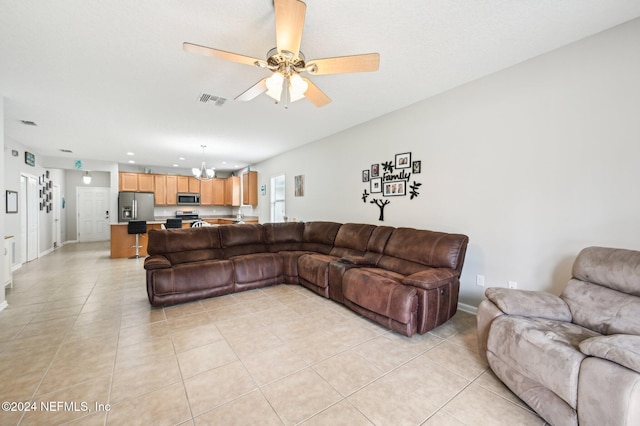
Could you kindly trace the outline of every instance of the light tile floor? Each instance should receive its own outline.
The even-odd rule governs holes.
[[[546,424],[499,382],[478,355],[475,338],[475,316],[459,311],[452,320],[424,335],[407,338],[387,330],[299,286],[282,285],[161,309],[151,308],[147,301],[143,259],[110,259],[106,243],[68,244],[14,272],[14,289],[7,289],[8,307],[0,313],[0,400],[14,402],[10,408],[22,411],[0,411],[0,424],[47,425],[66,423],[88,425],[294,425],[542,425]]]

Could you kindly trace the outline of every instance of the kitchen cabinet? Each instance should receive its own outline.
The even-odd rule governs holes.
[[[123,172],[119,172],[119,191],[138,191],[138,173]]]
[[[188,193],[189,191],[189,177],[187,176],[177,176],[177,193]]]
[[[119,172],[119,191],[148,192],[154,192],[154,175],[143,173]]]
[[[154,175],[145,173],[138,173],[138,187],[137,192],[154,192]]]
[[[213,205],[219,206],[223,206],[225,203],[225,179],[219,178],[214,178],[212,182],[213,182]]]
[[[167,204],[166,201],[167,190],[166,189],[166,175],[154,175],[154,195],[155,205],[159,206],[163,206]]]
[[[166,187],[166,206],[173,206],[177,205],[177,196],[178,188],[177,186],[178,176],[174,175],[166,175],[165,183]]]
[[[253,171],[250,171],[243,174],[242,179],[242,192],[243,194],[242,201],[244,205],[254,205],[254,206],[258,204],[258,185],[257,172]]]
[[[224,186],[224,206],[240,206],[240,177],[232,176],[225,179]]]
[[[200,193],[201,181],[197,179],[194,177],[189,177],[188,180],[188,192],[191,193]]]
[[[208,181],[204,181],[200,182],[200,197],[201,195],[200,204],[203,206],[210,206],[214,204],[214,183],[213,179]]]

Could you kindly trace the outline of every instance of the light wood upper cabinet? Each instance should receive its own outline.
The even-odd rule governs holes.
[[[154,190],[154,175],[150,174],[142,173],[138,175],[138,191],[143,192],[153,192]]]
[[[119,172],[119,191],[138,191],[138,174],[136,173],[123,172]]]
[[[187,176],[177,176],[177,193],[188,193],[189,191],[189,177]]]
[[[155,205],[161,206],[166,205],[166,197],[167,193],[166,188],[166,175],[154,175],[154,193]]]
[[[224,205],[225,199],[225,179],[219,178],[214,178],[212,182],[213,182],[213,205],[220,206]]]
[[[200,196],[201,194],[200,204],[204,206],[209,206],[213,205],[214,201],[214,183],[213,179],[208,181],[204,181],[200,182]]]
[[[191,193],[200,193],[201,181],[197,179],[194,177],[189,177],[188,180],[188,192]]]
[[[165,180],[166,184],[166,205],[171,205],[169,206],[177,205],[178,181],[178,176],[174,175],[167,175]]]
[[[258,186],[257,171],[250,171],[243,174],[242,179],[243,204],[248,205],[258,205]]]
[[[225,179],[224,186],[225,187],[224,194],[224,205],[229,206],[240,206],[240,177],[232,176]]]

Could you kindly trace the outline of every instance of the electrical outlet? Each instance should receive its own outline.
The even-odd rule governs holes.
[[[476,279],[476,285],[479,286],[484,287],[485,285],[485,279],[484,275],[477,274]]]
[[[508,281],[508,288],[513,289],[517,289],[517,282],[513,281]]]

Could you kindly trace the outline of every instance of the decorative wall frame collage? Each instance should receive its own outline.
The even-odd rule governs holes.
[[[53,194],[52,190],[53,186],[52,182],[50,179],[50,173],[47,169],[47,171],[39,177],[39,185],[40,187],[39,191],[40,203],[39,202],[40,211],[44,211],[48,213],[52,212],[53,208]]]
[[[368,184],[368,188],[365,188],[361,197],[364,203],[376,204],[379,208],[379,220],[384,222],[384,209],[392,201],[387,197],[403,197],[409,195],[411,201],[419,195],[419,190],[422,183],[412,180],[412,176],[421,173],[421,161],[412,161],[412,156],[411,152],[400,153],[395,155],[393,160],[372,164],[370,168],[362,171],[362,182]],[[368,200],[369,196],[381,197],[379,198],[374,198],[370,201]]]

